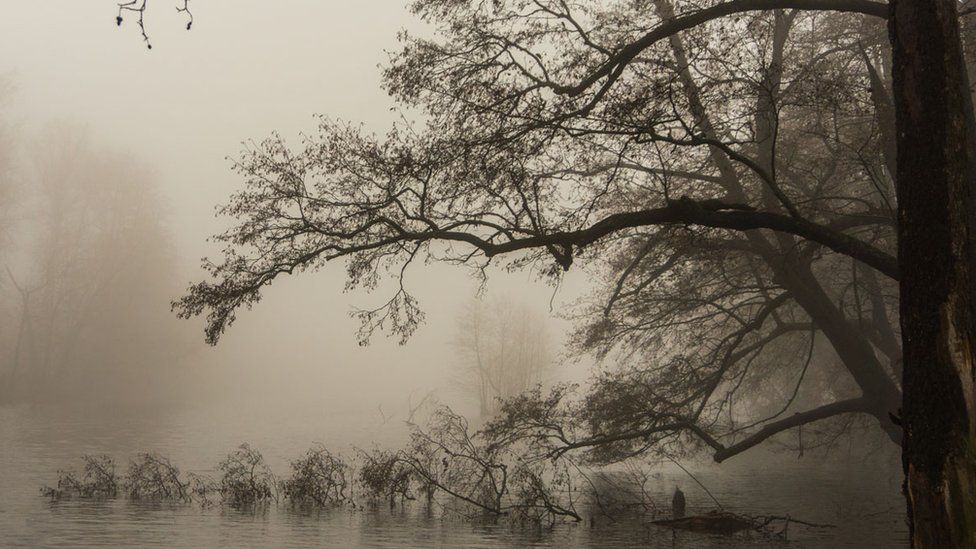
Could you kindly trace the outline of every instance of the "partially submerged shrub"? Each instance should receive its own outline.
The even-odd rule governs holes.
[[[180,471],[166,458],[155,453],[143,453],[138,455],[136,459],[130,462],[124,483],[124,489],[129,498],[133,499],[154,500],[170,500],[187,501],[191,499],[189,489],[189,482],[184,482],[180,477]]]
[[[398,500],[402,501],[415,499],[410,493],[412,469],[408,466],[397,452],[385,450],[375,450],[370,453],[362,452],[363,462],[359,472],[358,479],[367,496],[373,499],[387,499],[392,506]]]
[[[218,466],[218,470],[221,474],[219,488],[223,501],[231,505],[242,506],[265,503],[278,500],[275,478],[260,452],[252,448],[247,443],[243,443],[233,452],[228,455]]]
[[[107,455],[84,455],[83,459],[85,463],[83,475],[79,476],[72,471],[58,471],[58,483],[54,488],[45,486],[42,490],[42,494],[52,499],[58,499],[78,497],[83,498],[111,498],[116,496],[118,491],[118,482],[116,474],[114,461]]]
[[[309,503],[319,506],[340,505],[351,502],[346,493],[347,487],[348,466],[340,457],[332,454],[325,448],[319,446],[309,449],[303,457],[292,462],[292,476],[283,483],[283,491],[286,498],[296,504]]]
[[[447,407],[442,407],[434,412],[425,430],[415,426],[409,447],[401,454],[403,462],[410,468],[412,476],[418,480],[431,497],[435,491],[450,494],[453,505],[445,505],[445,509],[455,512],[463,516],[476,516],[499,517],[507,514],[504,503],[508,488],[508,465],[502,461],[498,446],[484,444],[478,434],[470,431],[467,420]]]
[[[191,499],[196,501],[206,508],[214,503],[221,501],[221,484],[209,476],[192,473],[187,473],[187,491]]]
[[[564,463],[552,461],[519,462],[510,475],[509,482],[511,489],[510,515],[515,522],[546,525],[551,526],[562,519],[582,520],[576,509],[577,490],[574,484],[572,474]]]
[[[603,498],[594,479],[589,479],[567,456],[552,452],[544,437],[521,429],[498,431],[473,431],[465,418],[445,406],[436,410],[424,427],[414,425],[409,445],[397,451],[377,450],[362,453],[357,482],[369,499],[388,501],[391,506],[422,495],[430,505],[436,497],[444,510],[473,518],[506,518],[517,523],[552,524],[561,520],[582,520],[575,507],[581,493],[575,485],[579,477],[586,479],[592,489],[585,493],[603,510],[619,507],[618,498]],[[166,458],[154,453],[141,453],[130,464],[122,486],[129,499],[184,501],[196,500],[205,506],[217,501],[233,506],[250,506],[279,501],[279,487],[289,503],[325,507],[352,504],[352,469],[341,457],[317,445],[291,464],[291,475],[279,484],[260,452],[243,443],[218,464],[216,479],[190,473],[185,476]],[[85,456],[85,472],[81,478],[70,472],[60,472],[57,487],[43,489],[49,497],[114,497],[118,489],[114,463],[106,456]],[[646,497],[646,475],[643,482],[636,485]],[[610,490],[615,496],[624,492],[619,486]],[[638,504],[647,507],[646,501],[638,499]]]
[[[467,419],[444,406],[435,412],[425,428],[415,428],[408,447],[397,458],[410,469],[411,475],[431,497],[435,491],[443,494],[443,509],[469,517],[496,518],[505,517],[517,523],[552,524],[562,520],[580,521],[581,517],[576,509],[578,493],[568,463],[539,454],[537,440],[511,437],[501,441],[488,437],[484,431],[471,432]]]

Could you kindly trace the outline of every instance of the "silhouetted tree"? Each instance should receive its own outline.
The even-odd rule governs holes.
[[[973,114],[958,31],[956,1],[897,0],[891,6],[868,0],[732,0],[725,2],[570,4],[559,1],[470,2],[419,0],[413,9],[439,31],[434,39],[409,38],[386,72],[385,86],[402,104],[423,110],[429,130],[400,127],[379,139],[328,121],[297,150],[275,136],[245,152],[237,165],[247,186],[222,210],[240,223],[219,237],[229,245],[223,262],[205,265],[216,281],[199,283],[176,305],[184,316],[208,313],[207,339],[214,344],[239,307],[255,304],[262,288],[283,274],[317,269],[330,259],[346,258],[351,285],[373,287],[386,268],[400,274],[418,258],[433,256],[480,270],[497,257],[512,257],[509,267],[539,266],[554,278],[580,260],[610,273],[603,320],[584,322],[584,346],[621,349],[639,359],[637,370],[614,374],[589,399],[591,431],[566,446],[634,447],[681,438],[707,445],[720,461],[789,428],[849,414],[870,416],[893,441],[902,442],[900,381],[904,369],[907,490],[916,546],[972,545],[976,467],[974,440],[972,251]],[[789,410],[795,399],[784,398],[782,412],[741,425],[717,421],[757,361],[776,369],[779,355],[765,350],[804,337],[826,341],[850,385],[807,410]],[[422,319],[418,304],[402,285],[383,308],[361,313],[366,335],[381,325],[406,338]],[[891,296],[899,286],[904,362]],[[810,359],[800,357],[793,366],[802,382]],[[890,26],[891,54],[883,39],[885,21]]]
[[[351,284],[372,287],[387,268],[399,274],[417,258],[436,250],[438,258],[480,268],[506,253],[514,256],[510,268],[534,264],[554,279],[578,259],[608,277],[597,308],[581,323],[580,347],[593,350],[621,349],[636,372],[616,373],[630,392],[611,383],[606,402],[611,416],[632,406],[637,421],[618,424],[613,436],[641,445],[654,432],[685,431],[713,446],[720,460],[736,453],[719,437],[742,438],[741,425],[722,423],[734,388],[759,357],[779,361],[785,354],[765,351],[776,346],[793,347],[819,332],[846,371],[852,387],[778,424],[775,417],[757,418],[754,443],[788,427],[853,412],[869,415],[897,442],[902,432],[890,416],[898,408],[900,352],[891,319],[893,279],[898,279],[890,177],[885,170],[880,117],[871,105],[888,90],[872,87],[874,64],[865,44],[878,44],[881,26],[862,26],[836,14],[799,12],[745,15],[738,25],[695,27],[643,48],[639,63],[619,65],[597,89],[560,87],[589,65],[602,72],[608,52],[623,48],[639,32],[630,26],[674,25],[670,5],[659,1],[655,16],[638,7],[587,8],[576,14],[555,2],[540,16],[522,2],[495,6],[420,2],[415,8],[442,30],[440,42],[411,39],[386,73],[387,87],[404,103],[426,107],[432,130],[423,134],[398,127],[381,140],[329,121],[296,152],[276,136],[245,152],[237,165],[247,184],[223,211],[241,222],[221,237],[230,245],[224,263],[207,265],[218,281],[198,284],[178,305],[184,315],[209,312],[208,339],[214,343],[239,306],[253,304],[262,285],[296,269],[315,269],[332,258],[347,257]],[[410,335],[421,319],[418,304],[402,285],[386,306],[360,314],[367,334],[382,324],[402,336]],[[808,360],[795,352],[796,376]]]

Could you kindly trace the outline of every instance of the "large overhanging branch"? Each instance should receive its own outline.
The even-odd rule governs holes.
[[[839,253],[853,258],[896,280],[900,278],[897,258],[865,242],[810,221],[776,213],[757,211],[746,206],[725,204],[717,201],[695,201],[688,199],[671,200],[665,207],[613,214],[585,229],[522,237],[496,243],[490,242],[472,234],[455,231],[408,233],[402,235],[405,239],[465,241],[481,249],[488,257],[528,249],[550,247],[556,250],[556,259],[567,270],[572,262],[571,247],[585,247],[606,236],[624,229],[678,223],[741,231],[759,229],[767,229],[792,234],[818,243]]]
[[[849,413],[871,413],[870,400],[860,397],[830,403],[807,411],[797,413],[789,417],[776,421],[767,423],[757,431],[732,445],[725,445],[694,422],[685,420],[677,420],[643,429],[624,433],[598,435],[581,440],[567,443],[554,449],[550,454],[554,457],[558,457],[570,451],[601,446],[618,442],[646,439],[652,436],[688,431],[714,450],[713,459],[717,462],[722,462],[759,444],[771,437],[788,429]]]
[[[659,41],[710,21],[738,13],[782,9],[793,9],[858,13],[886,19],[889,13],[888,4],[866,0],[732,0],[694,12],[678,16],[664,22],[637,40],[625,46],[612,55],[595,71],[575,85],[563,86],[550,84],[551,89],[558,94],[573,96],[579,95],[604,78],[608,78],[601,90],[602,94],[619,77],[625,67],[639,54]]]
[[[843,414],[859,412],[864,413],[870,413],[870,402],[862,397],[835,402],[807,411],[797,413],[789,417],[776,421],[768,423],[756,432],[734,444],[717,450],[713,456],[716,462],[721,462],[757,445],[776,434],[794,427],[811,423]]]
[[[663,207],[613,214],[585,228],[571,231],[539,232],[503,227],[475,220],[464,220],[441,226],[424,215],[410,216],[411,220],[426,222],[427,228],[405,226],[402,222],[386,216],[372,216],[361,224],[329,230],[326,224],[295,219],[296,226],[288,227],[286,235],[260,234],[269,230],[263,223],[259,227],[235,232],[231,238],[252,240],[265,237],[274,244],[309,237],[315,239],[302,248],[263,253],[258,257],[228,256],[223,265],[209,264],[208,270],[219,279],[216,283],[202,282],[192,286],[189,293],[172,304],[181,317],[189,318],[208,310],[207,341],[213,345],[225,329],[233,322],[237,308],[251,305],[260,299],[260,290],[278,277],[323,261],[401,247],[407,243],[460,242],[469,244],[489,258],[508,253],[529,250],[547,250],[563,269],[569,269],[577,252],[609,235],[630,229],[675,224],[681,224],[737,231],[764,229],[783,232],[805,238],[863,263],[896,280],[900,277],[897,259],[874,246],[851,236],[805,219],[777,213],[758,211],[746,205],[729,204],[716,200],[697,201],[684,198],[670,201]],[[476,229],[488,229],[490,234],[478,233]]]

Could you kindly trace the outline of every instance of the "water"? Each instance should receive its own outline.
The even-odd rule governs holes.
[[[613,522],[603,518],[546,529],[475,523],[429,513],[420,505],[390,510],[386,506],[314,511],[293,509],[283,505],[252,512],[217,506],[76,500],[51,503],[39,495],[40,486],[56,482],[58,468],[78,467],[83,453],[109,453],[123,468],[128,458],[141,451],[157,450],[185,470],[204,473],[243,440],[260,449],[275,472],[285,472],[288,462],[315,442],[346,452],[353,446],[371,448],[377,440],[403,441],[406,430],[400,421],[377,421],[368,414],[348,412],[325,415],[315,407],[286,409],[243,403],[233,408],[201,405],[162,415],[136,415],[122,411],[112,414],[55,414],[24,407],[0,408],[0,547],[216,547],[599,547],[603,548],[658,547],[718,548],[731,547],[902,547],[907,545],[898,471],[871,466],[828,467],[819,456],[781,456],[761,466],[734,460],[718,468],[699,465],[691,469],[725,507],[738,513],[790,515],[803,520],[836,524],[836,529],[812,529],[793,524],[787,541],[764,539],[754,535],[729,537],[679,533],[632,521]],[[715,507],[708,495],[678,468],[664,466],[648,486],[658,502],[667,503],[676,485],[686,493],[690,514]]]

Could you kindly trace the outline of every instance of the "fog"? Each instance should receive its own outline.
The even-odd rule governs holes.
[[[787,539],[792,519],[808,546],[882,547],[907,538],[900,484],[902,357],[891,93],[893,64],[882,23],[833,12],[749,12],[748,23],[688,28],[614,66],[612,53],[694,2],[417,2],[416,14],[405,1],[163,1],[129,3],[57,1],[4,4],[0,26],[0,447],[0,493],[15,493],[11,544],[126,545],[125,532],[161,515],[177,527],[149,526],[138,541],[166,546],[386,545],[732,547]],[[750,537],[677,537],[687,518],[732,522]],[[313,469],[337,483],[318,494],[299,473]],[[104,540],[85,521],[92,510],[105,513]],[[234,472],[247,469],[252,490],[235,491]],[[144,471],[176,479],[147,490]],[[295,512],[307,503],[348,515]],[[364,338],[364,317],[383,324]],[[38,487],[51,502],[51,513],[36,502]],[[173,508],[142,507],[145,501],[179,503]],[[201,519],[180,510],[200,503]]]
[[[36,143],[52,124],[68,125],[91,149],[83,154],[112,154],[150,170],[158,208],[173,249],[146,250],[142,260],[164,257],[177,282],[168,296],[156,295],[148,306],[164,312],[189,282],[200,277],[199,258],[216,250],[206,239],[228,225],[213,212],[241,184],[226,158],[238,154],[243,142],[277,132],[297,142],[300,132],[314,130],[316,114],[363,123],[368,130],[381,133],[400,116],[390,110],[393,103],[380,87],[378,66],[396,46],[397,30],[417,24],[403,7],[391,3],[281,2],[272,9],[255,3],[212,2],[194,9],[198,32],[185,32],[176,11],[160,8],[149,24],[154,50],[141,47],[135,27],[113,28],[109,12],[75,2],[56,2],[7,8],[0,24],[0,66],[9,91],[4,98],[3,117],[15,158],[10,178],[18,193],[26,195],[38,176],[29,158]],[[458,401],[460,394],[446,381],[457,366],[451,346],[456,318],[479,291],[479,283],[465,270],[437,265],[417,268],[408,278],[428,316],[425,325],[406,346],[379,335],[368,348],[356,344],[357,321],[348,314],[355,308],[368,308],[386,296],[344,291],[344,266],[338,261],[315,276],[281,279],[254,310],[244,315],[217,348],[205,347],[199,322],[181,330],[176,344],[187,348],[165,364],[152,358],[128,365],[138,373],[124,391],[129,406],[141,400],[178,405],[201,398],[271,407],[318,404],[322,412],[405,408],[409,395],[436,390],[444,402]],[[569,324],[557,318],[560,304],[576,299],[586,283],[569,278],[558,291],[535,280],[531,273],[493,273],[483,295],[521,300],[547,321],[558,343]],[[15,201],[10,214],[20,226],[7,254],[24,257],[37,237],[24,218],[31,206]],[[153,397],[154,380],[179,378],[178,391],[168,382],[164,403]],[[586,368],[569,364],[560,367],[556,379],[582,379]],[[67,397],[87,404],[118,399],[76,392]],[[155,322],[170,323],[163,314]],[[114,314],[129,315],[123,307]]]

